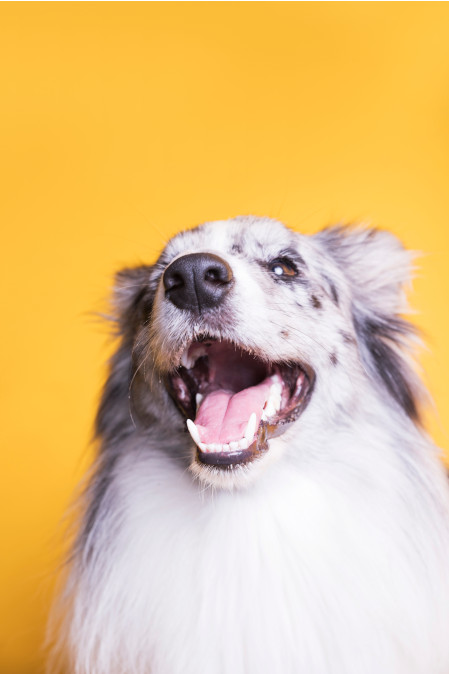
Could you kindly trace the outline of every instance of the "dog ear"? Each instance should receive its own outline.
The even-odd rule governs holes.
[[[383,386],[411,419],[419,423],[418,401],[422,396],[422,388],[406,348],[419,342],[416,328],[402,318],[401,313],[408,310],[403,286],[410,283],[414,255],[406,251],[398,239],[390,233],[375,229],[339,226],[326,229],[317,235],[318,239],[340,268],[348,280],[351,288],[353,321],[358,340],[360,356],[365,369],[372,380]]]
[[[407,309],[403,288],[411,279],[413,255],[404,249],[400,241],[391,233],[372,228],[343,226],[326,228],[316,236],[333,258],[349,280],[355,303],[385,315],[396,314]]]
[[[152,294],[150,284],[150,278],[153,267],[148,265],[144,265],[132,268],[126,268],[118,272],[115,277],[113,301],[114,315],[118,325],[119,333],[123,335],[130,334],[134,334],[137,324],[141,322],[151,311],[152,299]]]
[[[136,354],[135,344],[138,330],[150,317],[154,292],[150,284],[151,273],[153,268],[149,266],[141,266],[124,269],[116,274],[113,298],[113,312],[116,323],[116,334],[119,339],[118,348],[110,360],[109,373],[105,383],[96,419],[96,436],[104,439],[107,443],[112,444],[133,430],[133,423],[130,414],[130,388],[135,369],[133,359]],[[139,348],[144,348],[145,342],[140,339]]]

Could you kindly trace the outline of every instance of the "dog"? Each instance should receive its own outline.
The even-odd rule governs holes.
[[[74,674],[449,674],[449,489],[439,453],[420,426],[422,390],[410,360],[416,334],[402,316],[406,308],[404,290],[412,271],[412,257],[392,234],[371,228],[332,226],[312,236],[301,235],[268,218],[239,217],[232,220],[208,223],[173,237],[154,265],[125,269],[117,274],[114,301],[118,341],[97,416],[98,458],[84,498],[85,510],[71,557],[58,651],[66,649]]]

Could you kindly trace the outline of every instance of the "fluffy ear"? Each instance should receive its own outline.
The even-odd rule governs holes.
[[[413,257],[411,253],[406,251],[398,239],[391,233],[371,228],[342,226],[336,226],[324,230],[317,235],[319,240],[341,268],[350,282],[355,302],[382,314],[394,314],[406,310],[406,305],[403,288],[411,279]]]
[[[135,342],[138,329],[150,316],[153,297],[153,293],[150,283],[151,266],[141,266],[120,271],[115,278],[115,288],[113,298],[114,315],[117,325],[117,331],[120,341],[118,348],[110,362],[109,373],[103,391],[96,421],[96,435],[103,438],[109,443],[113,443],[134,429],[130,411],[130,389],[134,373],[133,354],[136,353]],[[139,348],[144,348],[144,342],[140,339]]]
[[[408,310],[403,287],[411,281],[413,255],[405,250],[399,240],[391,234],[380,230],[357,227],[332,227],[318,234],[318,240],[337,263],[349,281],[351,290],[353,322],[358,338],[360,356],[367,373],[374,382],[383,387],[410,418],[419,422],[418,400],[422,397],[421,386],[412,366],[406,350],[407,346],[418,341],[415,328],[401,317],[400,313]]]
[[[145,315],[151,310],[152,296],[150,285],[150,277],[153,267],[148,265],[143,265],[132,268],[126,268],[118,272],[115,277],[115,283],[113,299],[114,313],[121,334],[125,334],[134,331],[137,323],[143,319]]]

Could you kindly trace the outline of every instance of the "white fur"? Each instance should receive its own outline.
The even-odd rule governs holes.
[[[270,442],[270,449],[261,462],[236,470],[232,476],[198,466],[183,421],[160,386],[158,373],[166,371],[182,349],[182,320],[174,307],[165,302],[159,280],[146,356],[148,385],[157,397],[160,423],[148,428],[138,428],[121,443],[104,498],[82,549],[78,544],[65,597],[61,642],[69,653],[73,674],[449,674],[449,498],[446,478],[432,443],[366,373],[356,344],[341,341],[341,329],[352,332],[351,308],[355,302],[364,312],[377,312],[379,303],[391,313],[399,308],[400,284],[406,281],[409,257],[390,236],[379,233],[374,250],[360,231],[341,243],[339,256],[330,252],[334,244],[325,233],[313,238],[301,237],[268,220],[237,219],[228,223],[214,223],[176,237],[166,251],[170,260],[188,250],[212,250],[230,262],[236,279],[233,322],[220,328],[245,346],[276,360],[298,359],[313,366],[318,379],[308,408],[289,430]],[[251,260],[256,256],[270,257],[294,238],[307,262],[309,278],[324,307],[320,313],[307,306],[306,291],[271,286],[271,280]],[[338,286],[341,306],[335,307],[323,289],[322,269]],[[232,255],[230,245],[238,233],[243,244],[243,255]],[[328,353],[337,347],[339,366],[331,366]],[[290,334],[280,342],[279,328]]]

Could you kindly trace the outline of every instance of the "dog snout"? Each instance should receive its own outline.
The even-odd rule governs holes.
[[[181,309],[201,312],[203,310],[217,307],[223,302],[233,283],[233,273],[227,262],[218,256],[210,253],[196,253],[180,256],[165,269],[163,277],[166,298],[176,306]]]

